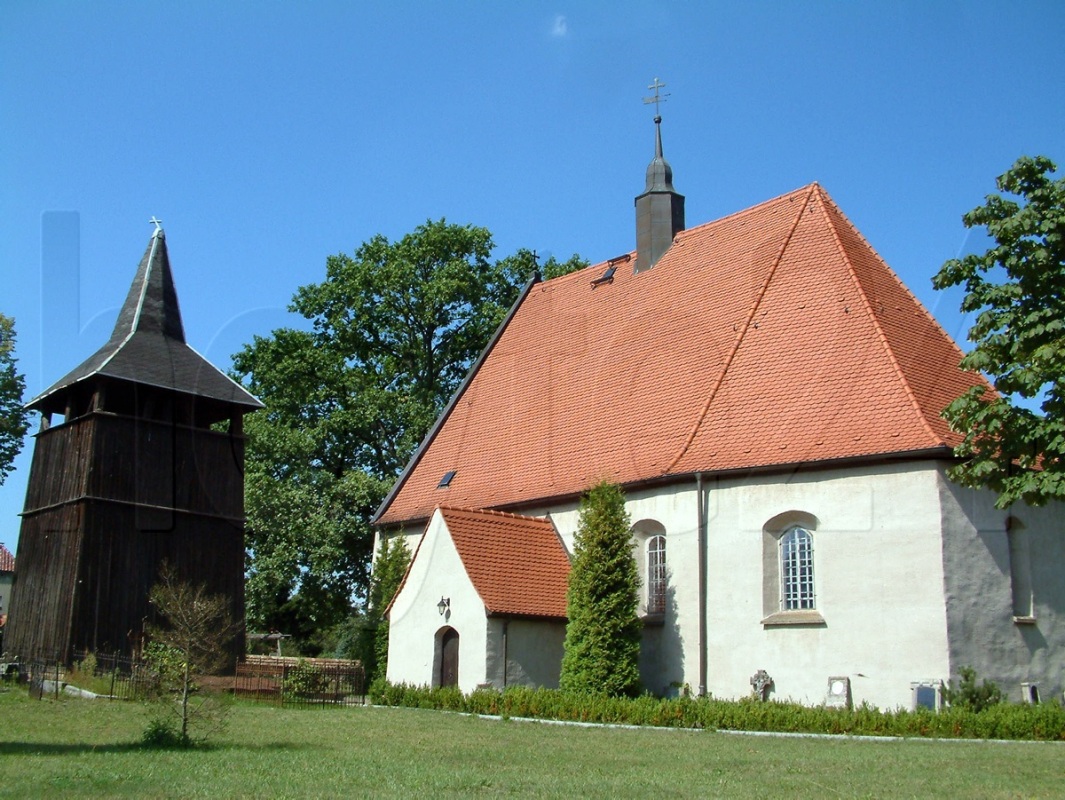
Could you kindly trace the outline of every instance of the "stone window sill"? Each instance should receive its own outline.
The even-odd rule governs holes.
[[[822,627],[826,626],[825,620],[820,613],[815,610],[801,610],[799,611],[780,611],[766,617],[760,621],[764,628],[777,627]]]
[[[1036,625],[1036,617],[1032,615],[1019,616],[1015,615],[1011,618],[1013,622],[1018,625]]]

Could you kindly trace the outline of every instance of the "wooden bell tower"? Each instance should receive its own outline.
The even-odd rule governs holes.
[[[263,405],[186,344],[164,233],[158,222],[110,338],[101,349],[27,405],[43,414],[35,445],[17,552],[17,568],[4,649],[25,659],[40,657],[69,661],[79,650],[135,654],[143,641],[144,623],[153,619],[147,596],[165,559],[181,580],[207,584],[208,592],[228,596],[233,619],[244,619],[243,415]],[[232,644],[234,655],[243,651],[243,635]]]

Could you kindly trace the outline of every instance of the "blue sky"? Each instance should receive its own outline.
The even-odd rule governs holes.
[[[523,246],[564,258],[576,252],[596,262],[634,248],[634,205],[653,146],[653,108],[640,102],[655,75],[667,84],[662,138],[691,227],[817,180],[821,183],[877,250],[959,341],[967,328],[957,312],[960,295],[933,293],[929,280],[943,261],[974,245],[959,221],[1018,155],[1044,153],[1065,167],[1065,4],[1058,2],[610,2],[393,2],[87,3],[9,0],[0,6],[0,311],[15,316],[29,397],[41,391],[106,341],[157,216],[165,226],[189,343],[222,368],[252,335],[297,322],[285,310],[296,287],[322,279],[326,255],[348,251],[378,232],[395,239],[430,218],[488,226],[501,257]],[[0,541],[15,549],[31,453],[28,445],[0,491]],[[42,272],[42,236],[60,237],[68,253]]]

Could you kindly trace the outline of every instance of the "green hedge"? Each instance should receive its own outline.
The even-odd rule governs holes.
[[[978,713],[957,707],[937,713],[926,709],[883,711],[864,705],[854,709],[803,706],[795,703],[746,699],[736,701],[688,698],[660,699],[647,695],[632,699],[569,693],[554,690],[513,687],[504,691],[478,690],[466,696],[456,688],[427,688],[378,682],[370,689],[373,702],[383,705],[457,711],[466,713],[572,721],[666,727],[777,732],[953,738],[1065,741],[1065,709],[1057,704],[1023,705],[1001,703]]]

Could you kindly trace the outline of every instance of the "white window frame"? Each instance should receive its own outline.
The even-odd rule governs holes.
[[[647,571],[647,595],[646,604],[647,614],[656,615],[664,614],[666,605],[666,595],[668,583],[666,537],[660,533],[649,537],[645,548]]]
[[[820,603],[817,587],[818,573],[814,541],[821,524],[816,516],[806,510],[792,509],[778,514],[766,521],[762,529],[762,628],[807,627],[824,627],[826,623],[818,607]],[[800,558],[801,563],[792,561],[792,556]]]
[[[792,525],[785,530],[779,539],[780,589],[780,611],[811,611],[816,609],[814,547],[812,533],[805,527],[800,525]]]

